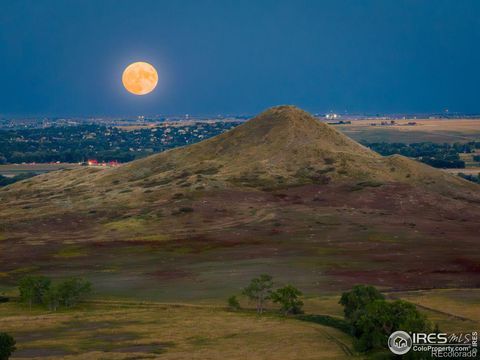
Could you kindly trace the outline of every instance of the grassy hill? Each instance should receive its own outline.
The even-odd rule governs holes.
[[[0,215],[7,217],[15,212],[15,217],[41,216],[83,211],[125,207],[136,208],[147,205],[155,200],[160,201],[172,194],[237,189],[271,190],[311,184],[323,185],[348,183],[353,184],[379,185],[393,182],[425,187],[429,190],[471,198],[478,194],[478,186],[430,167],[401,156],[383,157],[352,140],[330,126],[320,122],[307,113],[292,106],[280,106],[268,110],[233,130],[197,144],[168,151],[129,163],[119,168],[105,169],[87,168],[49,173],[14,185],[0,191],[1,206]]]
[[[401,156],[384,157],[364,147],[303,111],[291,106],[281,106],[270,109],[231,131],[197,144],[161,153],[112,169],[83,168],[49,173],[5,187],[0,192],[0,286],[8,288],[24,273],[69,274],[86,274],[103,294],[173,301],[223,298],[260,273],[269,272],[283,282],[294,282],[306,292],[336,291],[360,282],[373,284],[389,289],[412,289],[436,286],[447,287],[477,287],[480,255],[471,251],[478,243],[478,229],[480,225],[480,186]]]

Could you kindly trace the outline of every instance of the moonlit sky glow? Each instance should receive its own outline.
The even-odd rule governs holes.
[[[313,112],[342,111],[377,113],[440,112],[447,108],[456,112],[480,113],[479,85],[480,76],[480,0],[261,0],[257,1],[191,0],[178,1],[116,0],[14,0],[0,0],[0,115],[119,115],[173,113],[207,114],[230,113],[253,114],[267,107],[280,104],[295,104]],[[128,64],[139,60],[155,64],[160,79],[157,89],[147,96],[131,96],[121,85],[122,72]]]

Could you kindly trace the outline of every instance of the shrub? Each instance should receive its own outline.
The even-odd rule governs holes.
[[[0,360],[8,360],[12,354],[16,349],[15,345],[16,343],[12,336],[6,333],[0,333]]]
[[[331,165],[335,163],[335,159],[333,158],[328,157],[324,158],[325,165],[326,164]]]
[[[239,310],[241,307],[239,302],[236,296],[234,295],[233,295],[229,297],[227,301],[228,302],[228,306],[230,310]]]
[[[303,302],[299,299],[303,295],[301,291],[291,285],[288,285],[271,293],[270,297],[274,303],[279,303],[281,306],[281,310],[285,315],[292,314],[298,314],[302,313]]]

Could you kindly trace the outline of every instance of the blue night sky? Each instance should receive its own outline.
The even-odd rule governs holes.
[[[285,1],[279,0],[195,1],[31,0],[0,0],[0,115],[151,115],[165,113],[215,114],[220,113],[253,114],[273,105],[294,104],[314,112],[338,111],[384,113],[440,112],[447,108],[454,112],[480,113],[480,0],[427,1],[379,0]],[[152,94],[141,97],[128,94],[121,84],[121,75],[125,66],[134,61],[148,61],[159,71],[159,85]]]

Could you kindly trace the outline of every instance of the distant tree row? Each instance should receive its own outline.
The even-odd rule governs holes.
[[[27,172],[29,173],[25,173],[19,174],[13,177],[8,177],[1,175],[0,176],[0,187],[8,185],[14,183],[18,181],[24,180],[32,177],[37,175],[35,173]]]
[[[465,179],[473,182],[478,183],[480,184],[480,173],[476,175],[460,173],[457,175]]]
[[[396,154],[398,154],[416,159],[434,167],[441,168],[465,168],[465,162],[459,158],[459,153],[473,153],[478,149],[480,149],[480,142],[457,143],[451,144],[446,143],[440,144],[429,142],[414,143],[410,144],[400,143],[389,143],[383,142],[377,143],[363,142],[363,144],[369,147],[373,150],[385,156]],[[473,155],[474,161],[479,161],[480,156]]]
[[[19,286],[20,300],[30,306],[35,305],[43,305],[52,311],[56,311],[61,306],[68,308],[72,307],[89,295],[92,291],[92,287],[90,282],[84,279],[75,277],[67,279],[55,284],[48,278],[44,276],[26,276],[20,280]]]

